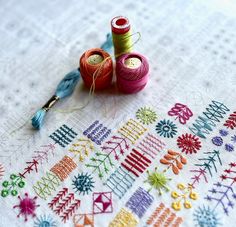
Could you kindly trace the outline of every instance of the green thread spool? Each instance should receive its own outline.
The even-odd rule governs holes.
[[[118,17],[113,18],[111,22],[112,34],[113,43],[115,52],[115,57],[119,57],[121,55],[125,53],[128,53],[132,51],[133,44],[132,39],[132,35],[130,29],[130,25],[129,21],[126,17],[120,16],[116,16]]]

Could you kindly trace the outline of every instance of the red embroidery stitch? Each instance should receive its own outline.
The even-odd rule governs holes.
[[[229,117],[224,124],[224,126],[228,127],[226,128],[234,129],[236,126],[236,112],[235,110],[232,114],[231,113]]]
[[[139,173],[143,173],[146,169],[151,163],[151,160],[146,157],[145,156],[145,155],[140,153],[140,152],[135,149],[132,149],[132,152],[125,158],[124,162],[121,163],[121,167],[122,166],[128,170],[128,171],[132,172],[135,176],[139,177]]]
[[[103,151],[104,151],[110,154],[113,154],[116,160],[119,160],[119,154],[124,155],[125,151],[127,151],[129,149],[129,145],[126,139],[122,137],[116,136],[111,136],[113,137],[109,140],[101,147]]]
[[[52,167],[50,171],[54,173],[54,174],[58,176],[61,181],[64,181],[69,175],[77,166],[75,162],[69,157],[68,156],[64,156],[59,162]]]
[[[169,116],[178,116],[175,118],[178,118],[180,123],[182,124],[186,124],[187,120],[189,120],[193,115],[192,111],[185,105],[180,103],[176,103],[174,107],[172,107],[170,111],[168,113]]]
[[[185,152],[186,154],[190,153],[191,154],[193,153],[197,153],[198,149],[199,151],[201,147],[201,143],[199,139],[199,138],[194,135],[193,135],[186,133],[179,137],[178,136],[177,143],[178,147],[181,148],[182,148],[182,152]]]
[[[36,204],[36,201],[37,197],[31,198],[28,196],[28,193],[25,193],[25,197],[22,199],[19,195],[18,197],[20,201],[19,205],[16,205],[12,208],[18,208],[20,209],[20,213],[16,216],[18,217],[22,216],[21,215],[25,217],[25,221],[29,220],[28,219],[28,215],[29,216],[35,217],[36,216],[35,211],[37,207],[39,207],[40,206]]]
[[[63,190],[58,192],[58,194],[54,197],[50,203],[48,203],[49,207],[58,215],[60,216],[63,222],[66,222],[75,212],[79,207],[81,202],[79,199],[75,199],[74,197],[74,193],[69,193],[67,188],[63,188]]]
[[[100,192],[98,193],[93,193],[93,214],[110,213],[114,212],[113,211],[112,202],[112,193],[110,192]]]
[[[48,158],[49,152],[52,152],[54,156],[54,154],[53,152],[55,148],[55,144],[48,144],[50,145],[45,145],[41,146],[39,150],[34,151],[34,152],[36,155],[32,157],[34,159],[31,161],[25,163],[28,164],[26,168],[24,168],[24,172],[23,173],[19,173],[20,176],[25,178],[26,175],[31,173],[32,172],[38,172],[38,167],[40,163],[42,165],[44,160],[46,160],[48,163]]]

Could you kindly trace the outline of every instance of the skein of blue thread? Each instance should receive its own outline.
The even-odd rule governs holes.
[[[33,128],[39,130],[43,125],[46,114],[47,111],[59,100],[67,97],[71,95],[73,92],[81,76],[79,71],[81,70],[77,69],[72,71],[67,74],[66,75],[58,85],[56,89],[55,93],[44,106],[35,113],[31,119]],[[110,33],[108,33],[106,39],[106,41],[102,44],[101,48],[107,52],[111,51],[112,45],[113,45],[112,41],[112,37]]]

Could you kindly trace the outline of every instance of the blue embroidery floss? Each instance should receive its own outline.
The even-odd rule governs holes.
[[[73,92],[81,76],[79,67],[78,69],[72,71],[67,74],[66,75],[58,85],[56,89],[55,93],[42,108],[37,111],[34,115],[31,120],[32,121],[32,125],[35,129],[39,129],[42,127],[44,120],[46,114],[53,105],[59,100],[67,97],[71,95]],[[112,39],[111,34],[107,34],[107,38],[105,42],[101,46],[106,50],[107,50],[111,49],[112,45]]]
[[[32,120],[32,125],[35,129],[39,129],[42,127],[45,116],[47,111],[59,100],[69,96],[73,93],[74,90],[76,85],[80,78],[80,74],[79,69],[76,69],[66,75],[58,85],[55,93],[42,108],[37,111],[31,120]]]

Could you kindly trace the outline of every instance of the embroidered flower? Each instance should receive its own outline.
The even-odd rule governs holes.
[[[156,130],[159,135],[162,136],[169,138],[173,138],[174,136],[175,134],[176,136],[177,131],[177,127],[174,123],[169,120],[164,120],[166,119],[162,120],[156,125]]]

